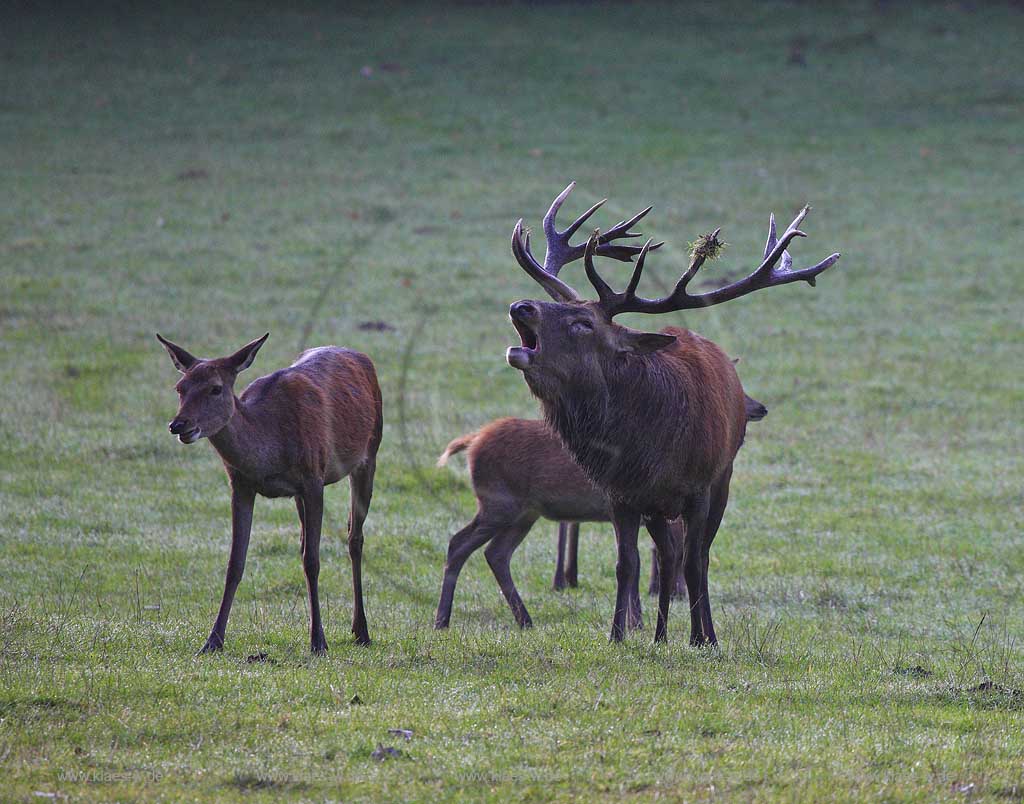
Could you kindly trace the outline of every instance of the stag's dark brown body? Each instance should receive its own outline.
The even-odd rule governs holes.
[[[716,344],[688,330],[668,326],[660,332],[676,337],[676,343],[649,355],[630,355],[608,361],[588,385],[573,385],[569,392],[560,393],[526,375],[527,382],[540,399],[546,418],[591,480],[614,499],[646,513],[672,519],[682,514],[686,499],[712,486],[730,467],[744,437],[747,418],[744,392],[732,362]]]
[[[201,652],[221,650],[233,598],[244,571],[256,494],[267,497],[294,497],[301,527],[301,551],[310,611],[310,645],[314,654],[327,651],[318,598],[319,555],[324,487],[349,476],[351,489],[348,547],[352,566],[354,601],[352,630],[361,645],[369,642],[361,581],[362,528],[371,500],[377,453],[382,437],[382,397],[373,365],[367,355],[334,346],[307,350],[291,366],[255,380],[236,398],[232,390],[237,374],[251,364],[266,335],[226,359],[201,360],[158,335],[182,376],[178,384],[179,412],[168,428],[185,444],[207,436],[223,461],[232,487],[232,542],[221,606],[211,633]]]

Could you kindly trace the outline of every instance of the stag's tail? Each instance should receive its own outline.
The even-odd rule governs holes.
[[[767,408],[761,403],[745,394],[745,404],[747,421],[759,421],[767,415]]]
[[[439,457],[436,464],[439,468],[445,466],[450,456],[465,451],[473,442],[477,436],[477,432],[473,432],[459,437],[451,441],[447,446],[445,450]]]

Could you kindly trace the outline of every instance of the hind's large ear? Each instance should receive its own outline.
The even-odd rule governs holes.
[[[165,348],[178,371],[184,373],[199,361],[199,360],[188,352],[183,348],[164,338],[157,332],[156,337]]]
[[[620,333],[619,342],[621,351],[637,355],[643,355],[652,353],[664,348],[676,342],[676,336],[659,333],[651,333],[639,331],[623,327],[624,332]]]
[[[249,367],[253,362],[259,350],[270,335],[269,331],[261,337],[249,343],[228,358],[228,362],[232,365],[236,373],[243,371]]]

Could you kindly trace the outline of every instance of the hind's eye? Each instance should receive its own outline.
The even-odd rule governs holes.
[[[221,394],[222,390],[222,386],[215,386],[211,388],[210,393],[211,396],[217,396]]]

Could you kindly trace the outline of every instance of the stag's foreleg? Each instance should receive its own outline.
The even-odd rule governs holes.
[[[638,600],[639,564],[639,554],[637,546],[638,532],[641,518],[638,512],[630,508],[617,505],[613,511],[613,524],[615,529],[617,548],[616,578],[617,582],[616,602],[610,637],[611,641],[620,641],[625,637],[627,620],[630,608],[635,607]]]

